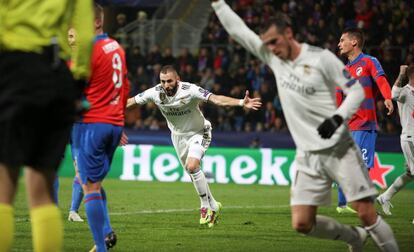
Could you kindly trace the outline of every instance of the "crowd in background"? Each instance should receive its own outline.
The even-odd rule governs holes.
[[[198,84],[214,93],[240,98],[249,90],[251,95],[262,99],[263,107],[259,112],[244,111],[240,108],[220,108],[205,104],[200,104],[205,117],[211,121],[215,130],[224,131],[261,131],[288,132],[277,92],[274,77],[269,69],[230,38],[213,13],[202,35],[202,42],[197,53],[193,54],[184,47],[177,57],[173,56],[171,48],[161,49],[154,45],[146,55],[137,47],[127,47],[127,58],[131,88],[131,96],[159,83],[159,72],[162,65],[171,64],[176,66],[182,80]],[[258,33],[261,25],[276,11],[281,11],[291,16],[298,41],[323,47],[337,53],[337,45],[342,31],[347,27],[358,27],[364,30],[366,41],[364,51],[378,58],[384,69],[389,82],[393,84],[398,74],[400,64],[412,64],[414,60],[414,39],[410,36],[414,26],[414,3],[410,1],[361,0],[355,1],[338,0],[326,1],[305,0],[301,1],[290,0],[283,3],[273,0],[226,0],[251,29]],[[154,104],[147,105],[128,110],[125,125],[130,128],[155,130],[166,129],[166,123]],[[380,134],[398,134],[400,129],[398,113],[388,116],[381,95],[377,91],[377,116]]]

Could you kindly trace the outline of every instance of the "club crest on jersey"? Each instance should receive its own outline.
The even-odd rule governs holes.
[[[343,76],[347,79],[351,79],[351,75],[347,69],[343,69]]]
[[[161,99],[161,104],[164,104],[166,100],[166,94],[162,92],[160,92],[159,95],[160,101]]]
[[[356,74],[357,76],[361,76],[363,70],[362,67],[358,67],[356,70]]]
[[[311,72],[311,67],[309,65],[305,64],[303,67],[304,71],[304,74],[309,75]]]

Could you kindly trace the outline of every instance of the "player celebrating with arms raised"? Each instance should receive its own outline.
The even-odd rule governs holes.
[[[220,202],[215,200],[210,190],[204,173],[200,167],[200,162],[211,142],[211,125],[209,121],[205,119],[199,108],[199,101],[209,102],[221,106],[240,106],[250,109],[257,110],[261,105],[260,98],[248,98],[248,91],[243,99],[239,99],[213,94],[194,84],[181,81],[176,71],[173,66],[168,65],[162,67],[160,74],[161,83],[133,97],[128,99],[128,107],[138,104],[141,105],[152,101],[156,104],[167,121],[168,126],[171,131],[171,136],[174,147],[181,163],[190,176],[197,192],[200,198],[201,205],[200,212],[200,224],[213,227],[217,221],[222,207]]]
[[[373,89],[375,82],[385,100],[384,103],[388,111],[389,116],[394,110],[391,98],[391,89],[380,63],[376,58],[363,53],[362,49],[364,45],[364,36],[361,30],[354,28],[349,28],[344,30],[338,44],[340,54],[347,57],[349,61],[346,67],[349,71],[352,77],[357,78],[361,83],[364,89],[365,94],[365,98],[358,110],[350,119],[348,124],[351,131],[352,137],[361,150],[362,157],[368,169],[374,168],[375,148],[377,133],[377,124],[375,104],[375,98]],[[348,212],[355,213],[353,209],[348,207],[346,199],[340,187],[338,187],[338,202],[337,213],[344,213]],[[342,91],[338,89],[339,100],[342,100],[341,95]]]
[[[212,6],[221,23],[232,38],[270,67],[275,75],[280,98],[288,126],[297,147],[295,161],[297,169],[291,192],[292,225],[295,230],[309,236],[346,242],[352,251],[361,251],[368,232],[376,244],[382,251],[399,251],[391,227],[376,213],[373,198],[378,193],[369,177],[358,150],[343,121],[351,117],[358,108],[364,97],[363,90],[360,83],[351,77],[341,61],[329,51],[303,43],[299,43],[295,38],[290,19],[285,14],[279,13],[270,19],[264,26],[260,37],[247,27],[241,18],[222,0],[212,0]],[[344,225],[329,217],[317,215],[318,206],[330,204],[331,185],[334,180],[342,186],[346,196],[353,204],[365,228]],[[335,86],[340,86],[348,96],[337,109],[335,98]]]

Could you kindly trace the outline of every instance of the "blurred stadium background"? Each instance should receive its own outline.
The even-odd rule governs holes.
[[[122,44],[127,53],[127,60],[132,96],[158,83],[161,65],[172,64],[176,66],[183,80],[196,83],[215,93],[242,98],[245,90],[262,99],[264,106],[259,112],[253,113],[237,108],[220,108],[202,104],[203,113],[213,126],[213,141],[202,166],[210,178],[215,196],[224,203],[223,221],[213,230],[200,229],[197,224],[198,200],[190,183],[179,183],[189,179],[183,172],[174,153],[165,120],[153,104],[127,110],[126,125],[130,145],[117,150],[109,180],[105,182],[113,225],[120,241],[113,251],[214,251],[345,251],[345,244],[304,238],[290,230],[289,185],[294,145],[287,128],[272,74],[268,68],[233,41],[222,28],[212,11],[209,0],[98,0],[105,8],[105,30]],[[382,65],[392,86],[397,76],[400,64],[414,64],[414,0],[286,0],[226,0],[253,30],[257,31],[261,23],[270,17],[274,10],[283,11],[293,18],[299,41],[327,48],[336,53],[338,40],[343,29],[350,26],[363,28],[366,36],[365,52],[376,56]],[[399,144],[400,125],[397,111],[388,117],[379,91],[376,104],[379,124],[377,146],[376,173],[371,175],[379,188],[384,188],[403,172],[403,158]],[[394,229],[402,251],[413,251],[412,238],[414,226],[411,222],[414,216],[412,190],[405,190],[395,197],[393,216],[387,219]],[[66,222],[65,227],[65,251],[84,251],[93,246],[87,224]],[[65,214],[70,204],[71,180],[73,169],[68,151],[61,170],[60,206]],[[17,213],[17,242],[15,251],[31,251],[29,219],[23,210]],[[322,208],[322,212],[349,224],[358,224],[356,216],[338,216],[333,208]],[[21,185],[16,203],[24,209],[24,196]],[[367,251],[376,251],[371,241],[367,246]],[[336,203],[336,191],[331,195]]]

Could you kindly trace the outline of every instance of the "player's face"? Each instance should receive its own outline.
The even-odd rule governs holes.
[[[347,33],[342,34],[342,35],[338,44],[339,51],[341,55],[347,55],[353,50],[354,46],[353,46],[356,41],[350,37]]]
[[[70,47],[74,47],[75,46],[76,38],[76,33],[74,29],[72,27],[70,30],[69,28],[68,35],[68,42]]]
[[[290,29],[287,28],[283,33],[280,33],[275,25],[273,25],[266,31],[262,34],[261,35],[261,39],[262,41],[270,51],[278,57],[283,60],[286,60],[290,58],[292,49],[289,43],[289,37],[292,37],[292,33]]]
[[[168,96],[173,96],[175,95],[177,91],[179,78],[175,73],[171,72],[167,72],[166,74],[162,73],[160,73],[160,78],[161,84],[165,92]]]

